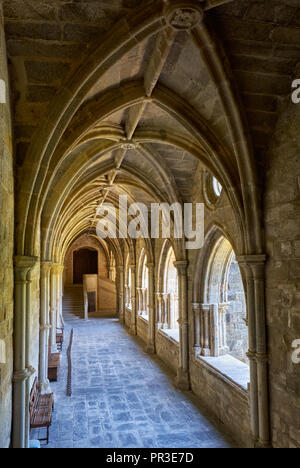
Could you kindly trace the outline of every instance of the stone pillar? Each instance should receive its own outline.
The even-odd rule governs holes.
[[[200,321],[201,313],[200,315],[201,307],[200,303],[193,303],[194,324],[194,354],[196,358],[200,356],[201,354],[201,325]]]
[[[32,368],[29,363],[30,355],[30,307],[31,303],[30,299],[31,289],[30,291],[31,273],[37,262],[37,257],[29,257],[19,256],[15,258],[15,312],[14,335],[14,369],[13,382],[14,386],[13,405],[13,448],[28,448],[29,438],[28,409],[29,409],[28,380],[35,373],[35,369]]]
[[[168,329],[171,327],[169,327],[170,305],[169,296],[171,296],[167,293],[163,293],[165,294],[162,294],[162,328],[164,329]]]
[[[27,275],[27,280],[26,291],[27,289],[26,298],[26,306],[27,310],[26,319],[26,358],[25,364],[27,369],[30,376],[26,381],[26,400],[25,427],[25,448],[29,448],[30,442],[30,418],[29,407],[31,388],[31,381],[30,377],[36,373],[36,371],[31,365],[31,358],[30,354],[31,342],[31,324],[32,296],[31,285],[34,274],[34,269],[32,268]],[[36,263],[37,265],[37,258]]]
[[[247,288],[246,293],[248,312],[249,342],[249,351],[248,355],[250,363],[250,395],[251,417],[251,425],[254,441],[254,445],[258,447],[270,447],[270,428],[268,376],[268,361],[266,331],[265,294],[265,282],[264,273],[265,269],[266,255],[249,255],[242,256],[237,259],[246,279],[246,284]]]
[[[137,317],[136,296],[136,268],[135,264],[130,266],[131,270],[131,304],[132,308],[131,313],[131,320],[130,331],[133,336],[137,335]]]
[[[119,294],[119,303],[118,301],[119,309],[119,319],[122,324],[124,324],[125,320],[125,290],[125,282],[124,271],[125,271],[123,266],[118,266],[117,268],[118,274]]]
[[[156,298],[157,296],[157,327],[158,329],[162,329],[163,327],[163,316],[162,318],[163,313],[162,306],[163,308],[162,299],[162,293],[157,293]]]
[[[155,293],[154,289],[155,281],[154,272],[155,274],[154,268],[154,264],[150,263],[147,266],[148,270],[148,274],[149,296],[149,318],[148,337],[147,352],[150,354],[155,354],[156,351],[155,346],[155,326],[156,328],[155,319]]]
[[[56,318],[57,323],[57,327],[61,328],[64,327],[63,316],[63,306],[62,302],[63,298],[63,286],[62,288],[63,282],[63,276],[64,266],[58,264],[57,269],[57,320]]]
[[[51,326],[50,333],[50,341],[51,353],[56,353],[58,352],[56,340],[57,328],[57,305],[58,307],[57,298],[57,278],[59,273],[58,269],[59,265],[53,264],[51,268],[50,275],[50,322]]]
[[[136,289],[136,303],[137,313],[138,315],[142,315],[143,309],[143,302],[142,289],[138,287]]]
[[[50,322],[49,315],[50,293],[50,274],[52,263],[50,262],[42,262],[41,265],[41,283],[40,288],[41,292],[40,317],[40,363],[39,376],[40,390],[42,394],[47,393],[51,393],[50,383],[48,379],[48,352],[49,336]]]
[[[183,390],[190,390],[189,362],[189,334],[188,311],[188,301],[187,296],[188,292],[187,271],[188,261],[178,261],[173,264],[177,269],[178,273],[179,289],[179,318],[180,340],[179,365],[176,382],[178,387]]]

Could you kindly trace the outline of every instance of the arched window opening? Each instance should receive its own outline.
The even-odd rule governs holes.
[[[223,191],[223,186],[215,176],[209,171],[205,171],[203,174],[203,192],[204,198],[206,205],[209,209],[215,209],[219,202]]]
[[[246,388],[250,379],[247,353],[249,348],[248,343],[248,334],[246,302],[242,278],[233,248],[228,240],[222,235],[217,235],[217,239],[210,250],[202,267],[205,273],[203,295],[204,303],[195,305],[195,333],[196,345],[199,349],[199,355],[214,367],[237,383]]]
[[[219,197],[221,196],[223,188],[219,181],[214,177],[213,178],[213,189],[215,193],[216,196]]]
[[[179,316],[179,308],[178,285],[178,274],[174,262],[176,262],[175,254],[173,248],[171,247],[168,252],[165,263],[163,279],[163,291],[159,298],[160,321],[161,319],[160,328],[162,329],[175,340],[179,342],[179,326],[178,322]]]
[[[248,342],[247,311],[243,283],[239,268],[235,255],[234,254],[229,268],[228,281],[228,294],[227,301],[229,305],[226,316],[226,325],[227,345],[229,349],[229,354],[243,362],[248,363],[248,359],[246,355],[249,349]]]
[[[139,315],[143,317],[147,320],[149,319],[149,283],[148,285],[149,279],[149,270],[147,265],[148,261],[147,257],[143,251],[141,258],[141,264],[139,273],[140,277],[140,287],[137,289],[138,293],[138,311]]]

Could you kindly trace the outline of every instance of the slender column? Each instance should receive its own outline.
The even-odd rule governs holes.
[[[122,324],[125,322],[125,300],[124,289],[125,285],[124,268],[123,266],[117,266],[118,275],[119,289],[119,319]]]
[[[219,328],[218,326],[219,334],[219,355],[225,355],[228,353],[229,349],[227,345],[227,340],[226,319],[226,314],[228,310],[229,306],[229,304],[225,303],[223,304],[219,304],[218,306],[219,320]]]
[[[56,353],[58,352],[56,340],[57,324],[57,285],[58,269],[58,265],[54,264],[51,268],[50,275],[50,322],[51,326],[50,333],[50,339],[51,353]]]
[[[155,282],[154,275],[154,264],[150,263],[147,266],[148,270],[148,274],[149,296],[149,318],[148,337],[147,352],[150,354],[155,354],[156,351],[155,346],[155,305],[154,286]]]
[[[29,378],[26,381],[26,388],[25,407],[26,411],[25,416],[25,448],[29,448],[30,442],[30,416],[29,407],[31,388],[31,381],[30,377],[36,373],[36,371],[31,365],[31,357],[30,353],[31,345],[31,325],[32,295],[31,288],[34,275],[34,268],[31,268],[27,274],[26,295],[26,307],[27,311],[26,316],[26,340],[25,363],[26,369],[28,369]]]
[[[265,280],[264,275],[266,256],[264,255],[239,256],[238,262],[246,278],[247,290],[248,319],[249,335],[249,351],[248,355],[250,363],[250,375],[251,379],[250,388],[251,421],[254,443],[257,447],[270,447],[270,430],[268,390],[268,361],[266,331],[265,300]]]
[[[188,261],[179,261],[174,263],[174,266],[177,268],[179,281],[179,316],[180,338],[179,368],[177,375],[177,381],[176,381],[178,388],[184,390],[188,390],[190,387],[189,364],[189,333],[188,312],[187,289],[187,271]]]
[[[62,309],[63,303],[62,305],[63,291],[62,286],[63,280],[63,276],[64,266],[58,264],[57,269],[57,316],[56,320],[57,324],[57,327],[61,327],[60,328],[64,326],[63,317],[62,318],[63,313]]]
[[[162,306],[163,308],[162,299],[162,293],[157,293],[157,327],[158,329],[162,329],[163,327],[163,313]]]
[[[167,329],[169,328],[168,324],[169,310],[168,305],[168,301],[169,295],[167,294],[163,294],[162,297],[163,310],[162,319],[163,325],[163,329]]]
[[[210,330],[211,328],[211,316],[214,312],[214,308],[212,311],[210,305],[202,305],[202,316],[203,330],[202,332],[203,336],[203,340],[202,355],[206,357],[212,355],[211,346]]]
[[[14,370],[13,381],[14,385],[13,408],[13,448],[26,448],[29,442],[28,423],[28,416],[26,416],[28,409],[29,401],[26,389],[26,383],[35,371],[29,364],[30,328],[30,301],[30,290],[28,283],[31,279],[30,273],[37,263],[37,257],[29,257],[19,256],[15,258],[15,312],[14,335]]]
[[[132,308],[131,313],[131,320],[130,331],[132,335],[137,335],[137,317],[136,296],[136,268],[135,264],[130,266],[131,270],[131,304]]]
[[[137,303],[136,301],[137,313],[138,315],[142,315],[143,309],[143,302],[142,289],[140,288],[136,288],[136,295]]]
[[[270,432],[269,409],[269,400],[268,396],[269,392],[268,385],[268,358],[267,349],[266,326],[265,297],[265,279],[264,274],[266,257],[251,264],[254,280],[255,303],[256,315],[256,349],[257,375],[259,394],[258,406],[259,414],[259,446],[266,447],[270,445]]]
[[[39,377],[40,389],[41,393],[51,393],[50,383],[48,379],[48,352],[49,334],[49,330],[51,327],[49,321],[49,304],[50,300],[49,293],[50,271],[52,266],[52,262],[42,262],[41,265],[41,302],[40,325],[40,362]]]
[[[201,331],[200,316],[200,312],[201,308],[200,303],[193,303],[194,324],[194,354],[196,358],[200,356],[201,354]]]

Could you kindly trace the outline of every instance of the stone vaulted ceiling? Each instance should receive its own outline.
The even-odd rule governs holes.
[[[61,122],[65,126],[53,157],[41,165],[47,164],[47,173],[41,183],[40,198],[36,210],[43,212],[42,229],[63,231],[72,238],[75,217],[79,231],[93,226],[97,204],[103,201],[114,201],[118,193],[126,193],[134,200],[147,203],[156,200],[172,202],[178,200],[186,201],[191,198],[193,182],[199,162],[195,154],[209,165],[205,145],[185,122],[181,115],[186,116],[214,137],[224,152],[224,163],[234,179],[233,169],[236,149],[224,90],[227,85],[221,82],[218,67],[213,61],[211,51],[217,50],[231,86],[235,91],[245,123],[245,132],[250,131],[249,139],[257,166],[266,164],[268,147],[281,102],[289,93],[297,65],[300,61],[300,6],[298,0],[218,0],[194,1],[195,11],[191,17],[177,17],[172,10],[173,1],[103,0],[72,1],[56,0],[3,0],[7,46],[10,64],[16,147],[16,163],[20,185],[28,166],[26,159],[45,120],[55,112],[59,94],[66,84],[80,79],[79,70],[90,65],[87,58],[103,43],[103,49],[115,41],[114,31],[128,33],[128,24],[124,19],[167,8],[166,24],[152,32],[132,35],[132,45],[119,49],[118,60],[107,59],[98,78],[86,90],[68,122]],[[64,225],[49,214],[55,211],[58,216],[64,214]],[[204,14],[205,31],[198,23]],[[170,102],[174,111],[168,111]]]

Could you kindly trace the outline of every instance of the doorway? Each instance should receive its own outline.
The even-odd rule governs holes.
[[[96,250],[88,249],[80,249],[82,250],[75,251],[73,255],[73,284],[83,284],[83,275],[90,274],[98,274],[98,253]]]

